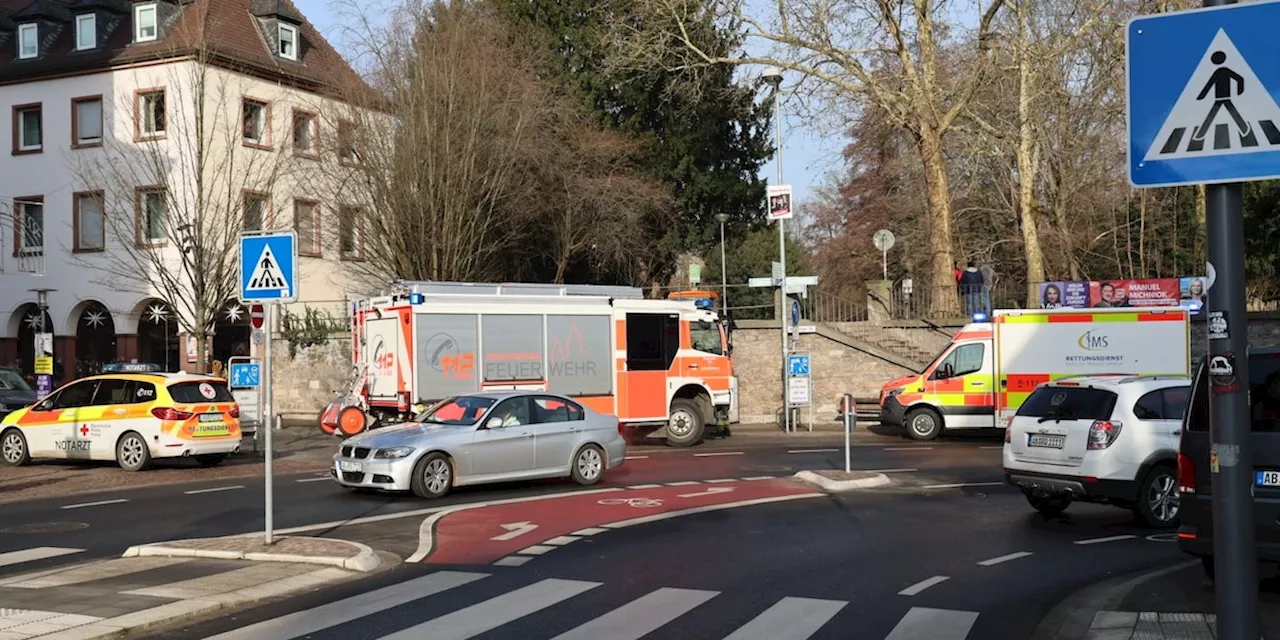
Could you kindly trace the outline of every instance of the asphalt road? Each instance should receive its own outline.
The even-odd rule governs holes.
[[[50,567],[65,563],[118,555],[128,546],[167,540],[258,532],[264,527],[264,481],[257,477],[199,483],[160,486],[5,504],[0,529],[0,575]],[[843,467],[843,451],[839,438],[799,437],[783,445],[749,446],[749,438],[732,438],[693,448],[643,447],[630,450],[626,466],[607,474],[601,486],[623,487],[646,483],[756,476],[787,476],[804,469]],[[311,474],[276,478],[274,526],[281,529],[427,510],[456,505],[581,490],[567,480],[518,483],[461,489],[442,500],[426,502],[410,496],[353,494],[336,486],[323,474]],[[904,439],[872,437],[852,449],[853,468],[891,470],[903,481],[920,486],[945,483],[999,481],[999,440],[975,438],[945,440],[922,447]],[[5,563],[3,553],[20,553],[33,547],[50,547],[74,551],[55,557]]]
[[[998,461],[998,453],[970,445],[935,446],[932,451],[867,451],[860,461],[904,468],[931,468],[927,482],[946,477],[962,487],[928,489],[942,483],[900,482],[894,488],[688,515],[580,538],[519,567],[407,565],[359,582],[263,606],[153,636],[157,639],[204,638],[239,628],[240,633],[218,639],[307,637],[318,640],[393,638],[532,640],[567,638],[723,639],[749,623],[773,620],[781,625],[732,638],[788,639],[999,640],[1030,637],[1039,619],[1066,595],[1099,580],[1182,559],[1171,536],[1139,528],[1126,510],[1076,503],[1063,518],[1048,520],[1033,512],[1019,493],[1004,486],[978,486],[976,460]],[[782,451],[756,452],[760,464],[781,466],[805,454],[826,462],[823,453],[799,454]],[[945,468],[929,466],[939,460],[959,463]],[[988,478],[998,475],[998,465],[987,465]]]

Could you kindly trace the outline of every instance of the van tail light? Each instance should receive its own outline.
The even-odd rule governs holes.
[[[158,407],[151,410],[152,415],[161,420],[170,421],[183,421],[191,418],[194,414],[190,412],[182,411],[169,407]]]
[[[1089,430],[1087,450],[1099,450],[1108,448],[1117,438],[1120,433],[1122,427],[1122,423],[1117,421],[1094,421]]]
[[[239,419],[240,415],[240,411],[238,405],[232,407],[229,412],[230,417],[235,419]]]
[[[1194,464],[1188,455],[1183,454],[1179,454],[1177,459],[1178,489],[1180,493],[1191,494],[1195,494],[1197,490],[1197,484]]]

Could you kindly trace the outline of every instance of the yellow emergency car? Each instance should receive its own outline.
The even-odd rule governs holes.
[[[144,471],[155,458],[193,457],[204,466],[217,465],[242,446],[238,407],[224,380],[201,375],[154,373],[123,373],[87,377],[68,383],[32,406],[12,412],[0,422],[0,464],[20,467],[32,459],[115,460],[125,471]]]

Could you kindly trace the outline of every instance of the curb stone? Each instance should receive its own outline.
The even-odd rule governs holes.
[[[1088,636],[1090,628],[1100,612],[1113,611],[1129,593],[1146,581],[1196,565],[1199,560],[1189,560],[1119,576],[1085,585],[1065,598],[1042,618],[1031,636],[1031,640],[1079,640]]]
[[[820,472],[807,470],[796,473],[793,477],[797,480],[815,485],[827,492],[844,492],[885,486],[891,484],[891,479],[884,473],[862,473],[862,477],[845,480],[836,480],[825,476]]]
[[[348,570],[367,573],[378,569],[383,561],[369,546],[356,542],[331,538],[324,538],[330,541],[344,543],[355,548],[355,553],[347,556],[327,556],[215,550],[195,549],[167,546],[164,542],[131,546],[120,556],[125,558],[157,556],[166,557],[182,557],[288,563],[326,565]],[[228,540],[246,536],[227,536]]]

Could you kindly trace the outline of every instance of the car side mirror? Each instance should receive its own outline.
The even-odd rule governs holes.
[[[36,403],[30,407],[30,411],[38,412],[42,412],[51,410],[52,403],[47,400]]]
[[[499,428],[503,426],[503,419],[499,417],[494,417],[489,419],[486,423],[485,428],[490,429]]]

